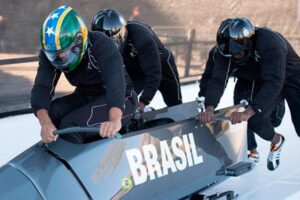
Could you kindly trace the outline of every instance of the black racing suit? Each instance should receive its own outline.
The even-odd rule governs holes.
[[[252,101],[253,97],[253,93],[258,91],[258,87],[257,89],[252,81],[248,81],[243,79],[238,79],[235,86],[234,93],[234,105],[239,104],[242,99],[244,99],[248,101],[248,102]],[[271,124],[274,128],[279,126],[281,123],[285,113],[285,102],[283,98],[282,100],[278,100],[277,106],[274,108],[269,118]],[[247,138],[248,146],[248,150],[253,150],[257,148],[257,144],[255,138],[254,132],[252,130],[248,129],[248,140]]]
[[[269,118],[270,114],[282,99],[286,99],[290,109],[293,123],[299,137],[300,135],[300,59],[288,41],[278,33],[266,28],[259,28],[255,30],[255,34],[252,39],[253,45],[253,50],[250,58],[245,64],[236,64],[232,59],[223,57],[218,51],[215,53],[214,60],[215,63],[212,76],[208,83],[208,85],[205,102],[206,106],[217,106],[225,88],[229,76],[232,72],[237,78],[253,82],[254,86],[250,103],[256,114],[248,120],[248,125],[249,129],[255,132],[265,140],[271,141],[274,136],[275,132]]]
[[[249,103],[251,101],[253,97],[252,92],[258,89],[255,89],[252,81],[247,81],[243,79],[238,79],[235,86],[234,93],[234,105],[239,104],[242,99],[246,99]],[[203,96],[204,98],[206,95],[207,89],[207,85],[212,76],[214,64],[214,54],[216,53],[216,49],[215,46],[210,50],[205,70],[200,81],[200,90],[198,94],[199,97]],[[273,127],[277,127],[280,125],[284,115],[285,111],[285,109],[284,100],[282,100],[273,111],[270,117],[270,120]],[[248,130],[248,150],[252,150],[257,148],[257,145],[255,139],[254,132],[249,129]]]
[[[135,91],[139,94],[143,92],[138,100],[146,105],[148,105],[153,98],[158,89],[161,93],[165,103],[169,106],[177,105],[182,103],[181,91],[178,73],[172,52],[162,44],[156,34],[152,31],[150,27],[139,22],[129,21],[127,24],[127,35],[122,51],[123,60],[128,73],[134,84]]]
[[[52,100],[54,93],[55,87],[59,79],[62,72],[54,67],[48,60],[43,51],[40,52],[39,59],[39,65],[33,88],[31,92],[31,104],[35,115],[38,109],[44,109],[48,110],[49,115],[55,126],[59,129],[76,126],[93,126],[98,125],[102,122],[108,120],[108,112],[110,108],[115,107],[120,108],[123,112],[122,124],[126,123],[128,120],[127,116],[134,113],[137,103],[137,96],[130,81],[129,77],[124,76],[125,71],[123,65],[122,58],[114,44],[110,39],[100,32],[89,32],[88,45],[87,50],[80,64],[72,72],[63,72],[70,84],[76,87],[75,91],[71,94]],[[77,135],[74,142],[84,142]]]

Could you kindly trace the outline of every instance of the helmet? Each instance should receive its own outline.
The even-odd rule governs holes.
[[[221,23],[217,33],[217,49],[223,56],[232,58],[235,60],[244,60],[248,58],[249,58],[251,52],[252,44],[251,40],[251,36],[253,36],[255,32],[255,28],[254,27],[248,19],[244,18],[235,18],[233,19],[227,19]]]
[[[46,56],[53,66],[63,71],[71,71],[75,69],[81,61],[85,53],[87,48],[88,38],[88,32],[87,27],[82,19],[72,7],[65,5],[54,10],[46,19],[42,25],[40,33],[40,37],[42,49]]]
[[[123,26],[126,26],[126,21],[123,17],[118,11],[111,9],[106,9],[99,11],[94,17],[91,27],[92,31],[99,31],[104,33],[114,41],[116,45],[119,49],[123,46],[124,40],[125,39],[121,37],[121,33],[120,32]]]

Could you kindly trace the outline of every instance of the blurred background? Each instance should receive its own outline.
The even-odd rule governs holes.
[[[208,52],[215,42],[215,35],[220,22],[226,18],[231,17],[246,17],[250,19],[254,25],[261,27],[265,26],[281,33],[290,41],[298,53],[300,53],[300,13],[300,0],[290,0],[286,1],[278,0],[178,0],[108,0],[78,0],[74,1],[52,0],[0,0],[0,114],[22,109],[26,109],[30,107],[30,91],[35,77],[38,64],[35,60],[40,48],[39,39],[39,35],[40,27],[45,18],[56,8],[61,5],[67,4],[73,7],[80,15],[84,17],[89,26],[92,19],[96,12],[105,8],[113,8],[119,10],[127,20],[136,20],[150,25],[155,31],[161,39],[174,53],[182,82],[200,79],[204,69]],[[72,91],[73,88],[68,85],[63,77],[60,79],[57,91],[58,95]],[[14,58],[30,57],[22,60],[27,62],[12,64],[21,61]]]

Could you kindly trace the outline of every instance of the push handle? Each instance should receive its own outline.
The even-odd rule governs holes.
[[[59,135],[69,134],[76,133],[98,133],[99,131],[99,127],[71,127],[69,128],[61,129],[54,131],[54,134]],[[116,133],[113,138],[122,139],[122,135],[120,133]]]

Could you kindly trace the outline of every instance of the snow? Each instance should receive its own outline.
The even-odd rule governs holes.
[[[281,163],[278,169],[272,172],[267,169],[267,158],[269,150],[269,143],[257,137],[258,147],[260,154],[260,161],[252,171],[240,177],[233,177],[205,192],[204,193],[208,195],[217,192],[223,192],[228,190],[232,190],[239,194],[238,199],[243,200],[249,199],[264,200],[269,199],[276,200],[280,200],[284,199],[289,200],[296,200],[300,199],[300,157],[298,154],[297,146],[300,146],[300,139],[298,138],[291,120],[290,114],[287,104],[286,106],[286,114],[282,122],[281,126],[276,129],[277,132],[281,133],[285,136],[286,140],[281,156]],[[40,140],[40,129],[38,121],[33,114],[22,115],[0,119],[0,166],[1,166],[26,149]],[[186,86],[182,86],[183,102],[193,101],[196,97],[198,92],[198,84],[191,84]],[[220,108],[229,106],[233,104],[233,92],[234,84],[232,80],[230,80],[224,95],[219,106]],[[155,97],[150,106],[151,106],[157,109],[165,106],[162,99],[161,95],[158,93]]]
[[[39,125],[38,121],[33,114],[28,114],[12,117],[8,117],[0,120],[0,138],[1,136],[0,145],[0,166],[4,164],[13,158],[17,155],[25,150],[40,140]]]

